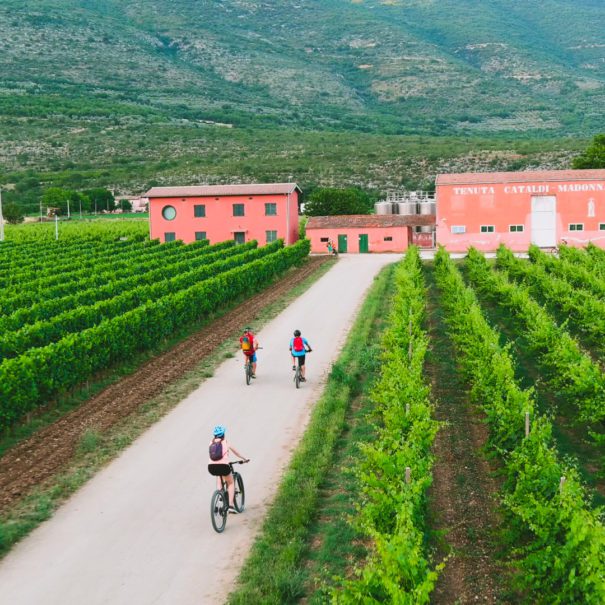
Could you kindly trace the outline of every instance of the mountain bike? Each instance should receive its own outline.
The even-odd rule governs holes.
[[[252,372],[252,364],[250,360],[250,357],[246,355],[245,358],[244,368],[245,372],[245,377],[246,385],[249,385],[251,381],[253,373]],[[258,348],[254,350],[258,350],[262,349],[262,347],[258,347]]]
[[[221,484],[221,488],[214,491],[211,500],[210,510],[212,526],[217,533],[222,533],[226,527],[229,504],[228,488],[223,476],[215,475],[220,476]],[[245,507],[245,493],[243,479],[241,475],[233,469],[234,464],[243,464],[249,462],[249,460],[242,461],[230,462],[229,465],[233,478],[235,491],[234,492],[234,507],[238,513],[243,512]],[[209,473],[214,474],[209,466]],[[223,465],[215,465],[218,467]]]
[[[296,359],[295,371],[294,375],[293,380],[297,389],[300,388],[300,382],[304,380],[303,379],[300,364],[298,363],[298,359]],[[313,351],[310,349],[305,353],[307,354]]]
[[[252,375],[252,365],[251,360],[249,356],[246,356],[245,359],[244,369],[245,371],[245,377],[246,385],[249,385],[251,381]]]

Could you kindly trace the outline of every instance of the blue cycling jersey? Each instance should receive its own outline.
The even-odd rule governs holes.
[[[290,344],[290,348],[292,356],[296,357],[300,357],[305,355],[306,354],[306,350],[305,349],[310,347],[308,342],[306,338],[303,337],[302,339],[304,347],[306,348],[302,350],[303,351],[294,351],[293,346],[294,338],[291,339]]]

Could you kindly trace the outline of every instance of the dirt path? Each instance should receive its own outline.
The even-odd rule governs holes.
[[[498,526],[496,493],[497,486],[490,473],[490,468],[481,451],[487,441],[487,430],[475,410],[468,402],[467,386],[462,381],[456,367],[452,343],[447,336],[438,299],[438,293],[431,277],[432,270],[426,273],[430,285],[428,314],[431,345],[427,367],[433,395],[437,402],[436,415],[438,419],[447,423],[437,434],[434,449],[436,460],[433,470],[434,481],[428,497],[433,529],[444,534],[439,549],[441,556],[450,550],[450,556],[436,586],[431,602],[437,605],[477,603],[502,603],[501,584],[504,569],[495,556],[498,547],[493,543]]]
[[[312,405],[321,393],[323,378],[339,351],[363,295],[381,267],[397,258],[391,255],[358,255],[343,258],[305,293],[260,332],[259,378],[248,387],[244,383],[241,359],[227,359],[215,373],[59,509],[53,518],[20,543],[0,564],[0,583],[3,599],[12,605],[81,603],[114,605],[144,603],[179,605],[213,603],[227,593],[226,587],[234,580],[273,497],[280,476],[305,427]],[[209,522],[209,499],[215,483],[205,470],[210,428],[217,423],[225,424],[235,447],[253,460],[242,469],[248,493],[246,513],[230,517],[225,534],[215,534]],[[287,346],[292,329],[299,327],[311,342],[314,351],[309,357],[309,380],[298,391],[293,386]]]
[[[326,261],[326,257],[311,257],[305,265],[242,304],[165,353],[154,358],[142,366],[139,370],[110,386],[84,404],[7,452],[0,460],[0,512],[14,502],[34,486],[38,485],[58,472],[72,457],[83,433],[88,429],[106,430],[130,414],[140,406],[163,391],[170,383],[182,376],[207,356],[228,337],[241,327],[243,317],[252,317],[308,277],[322,263]]]

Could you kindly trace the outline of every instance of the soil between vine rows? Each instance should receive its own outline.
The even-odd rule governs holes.
[[[310,258],[303,266],[247,300],[169,350],[153,358],[133,373],[111,385],[79,407],[9,450],[0,459],[0,512],[6,509],[33,488],[55,475],[73,456],[83,434],[88,430],[104,431],[128,416],[194,367],[241,327],[243,321],[250,320],[268,305],[276,301],[312,274],[328,257],[319,256]]]
[[[431,341],[431,347],[425,368],[435,402],[437,419],[446,423],[437,434],[434,446],[435,462],[433,469],[433,481],[428,498],[430,527],[441,537],[435,540],[438,561],[449,553],[445,568],[441,573],[431,600],[435,605],[477,603],[506,603],[503,583],[506,575],[503,563],[498,559],[496,537],[500,523],[497,498],[498,486],[482,450],[487,440],[487,428],[480,418],[479,413],[468,401],[467,387],[456,368],[453,344],[448,337],[439,302],[439,293],[434,283],[431,266],[425,273],[428,290],[428,330]]]

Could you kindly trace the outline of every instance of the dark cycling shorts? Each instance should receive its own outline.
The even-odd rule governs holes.
[[[297,358],[299,367],[303,367],[305,365],[305,361],[306,355],[302,355],[300,356],[295,356],[295,358],[296,360]]]
[[[208,463],[208,469],[209,473],[214,476],[227,476],[231,474],[231,468],[228,464]]]

